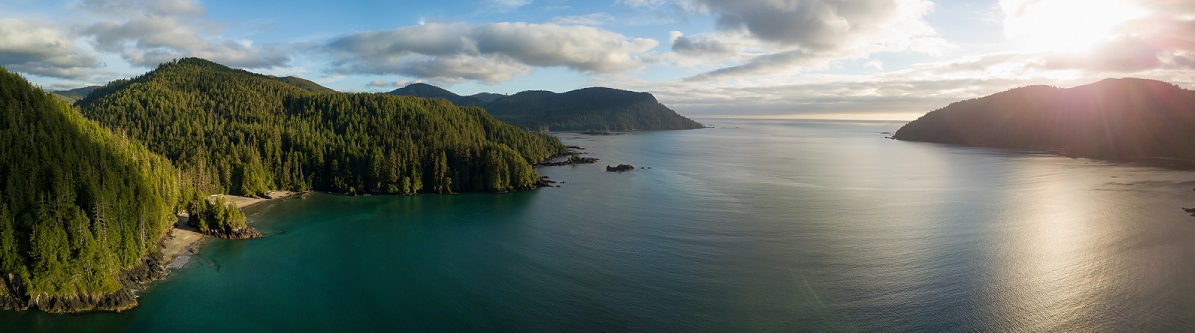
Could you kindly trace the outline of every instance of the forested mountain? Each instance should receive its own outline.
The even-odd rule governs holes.
[[[575,90],[560,94],[546,91],[526,91],[510,96],[493,94],[464,97],[434,86],[418,83],[390,92],[390,94],[419,96],[445,99],[460,105],[480,105],[497,119],[532,130],[561,130],[565,131],[588,130],[628,131],[635,130],[666,130],[702,128],[701,124],[679,115],[656,100],[652,94],[597,87]],[[494,98],[487,102],[484,98]]]
[[[99,86],[88,86],[79,88],[67,90],[53,91],[54,94],[61,96],[68,101],[72,102],[81,99],[87,95],[96,88]]]
[[[309,80],[293,76],[281,77],[270,76],[271,78],[291,85],[310,92],[319,93],[336,93],[337,91],[323,86]]]
[[[1018,88],[981,98],[958,102],[927,114],[903,127],[895,133],[894,138],[899,140],[922,141],[991,147],[1056,149],[1067,155],[1115,160],[1128,160],[1161,158],[1195,160],[1195,92],[1165,82],[1141,79],[1107,79],[1096,83],[1067,89],[1045,86],[1033,86]]]
[[[388,94],[403,96],[412,96],[428,98],[435,98],[444,99],[456,105],[463,106],[483,106],[488,101],[470,96],[461,96],[450,91],[429,84],[421,83],[414,83],[390,92]],[[489,94],[483,96],[492,97]]]
[[[177,206],[180,191],[172,164],[134,140],[106,129],[48,93],[34,87],[20,76],[0,68],[0,215],[0,307],[14,309],[36,306],[47,312],[127,309],[137,302],[120,281],[132,269],[145,266],[141,260],[151,253],[174,218],[172,208]]]
[[[673,130],[702,128],[701,124],[679,115],[656,100],[652,94],[596,87],[575,90],[560,94],[544,91],[526,91],[486,104],[485,108],[493,116],[506,122],[532,129],[563,130],[600,130],[621,131],[644,130]]]
[[[507,95],[495,93],[482,92],[472,95],[466,96],[468,97],[480,100],[485,103],[488,103],[498,99],[507,97]]]
[[[201,193],[230,193],[254,196],[272,189],[331,191],[345,193],[382,193],[411,194],[421,192],[508,191],[535,187],[538,177],[530,164],[567,150],[554,136],[528,132],[498,121],[479,108],[461,108],[445,101],[383,94],[314,93],[263,75],[233,69],[201,59],[189,58],[165,64],[139,77],[111,82],[77,103],[85,115],[147,144],[150,149],[171,159],[180,168],[185,187]]]

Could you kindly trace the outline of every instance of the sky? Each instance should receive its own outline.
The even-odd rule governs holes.
[[[386,1],[241,0],[0,0],[0,64],[49,90],[76,88],[139,75],[175,58],[197,57],[263,74],[302,77],[340,91],[385,92],[416,82],[432,83],[463,95],[485,92],[511,94],[526,90],[564,91],[593,86],[652,92],[658,100],[684,115],[702,118],[912,119],[947,104],[1027,85],[1077,86],[1107,78],[1134,77],[1164,80],[1188,89],[1195,89],[1195,0],[662,0],[578,1],[574,0]]]

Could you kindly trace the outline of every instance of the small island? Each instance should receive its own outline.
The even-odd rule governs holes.
[[[607,172],[622,172],[635,170],[635,167],[629,164],[620,164],[617,166],[607,166],[606,169]]]

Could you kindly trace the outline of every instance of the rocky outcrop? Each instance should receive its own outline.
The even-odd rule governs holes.
[[[635,167],[631,165],[627,164],[620,164],[617,166],[607,166],[606,169],[607,172],[622,172],[635,170]]]
[[[247,239],[264,237],[263,234],[251,227],[230,230],[213,229],[202,232],[206,235],[220,238],[231,239]]]
[[[129,289],[122,289],[115,292],[98,295],[52,295],[42,294],[36,295],[29,300],[29,305],[49,313],[77,313],[99,311],[106,311],[119,312],[130,309],[138,305],[137,301]]]
[[[562,161],[552,162],[544,162],[535,164],[538,166],[561,166],[568,165],[587,164],[591,164],[596,163],[599,159],[591,157],[583,156],[579,154],[575,153],[570,153],[568,159]],[[556,159],[554,158],[549,160]]]
[[[21,310],[27,309],[28,305],[28,299],[24,297],[25,293],[23,280],[18,276],[14,274],[4,274],[2,279],[0,279],[0,308],[6,309]]]

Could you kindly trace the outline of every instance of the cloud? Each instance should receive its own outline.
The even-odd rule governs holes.
[[[111,14],[118,15],[127,14],[132,11],[141,12],[157,15],[205,15],[207,10],[192,0],[81,0],[76,6],[81,9],[95,13],[102,14]]]
[[[91,0],[82,2],[80,6],[98,12],[118,11],[124,13],[119,20],[102,20],[83,27],[80,32],[93,41],[96,50],[118,54],[132,65],[140,67],[151,67],[174,59],[191,56],[200,57],[234,67],[257,68],[272,68],[286,65],[291,60],[286,49],[276,45],[255,45],[251,40],[235,40],[209,36],[219,36],[222,25],[206,18],[204,9],[190,0],[173,0],[134,2],[126,0],[109,1]]]
[[[602,12],[573,16],[554,17],[551,22],[563,25],[581,25],[598,26],[613,22],[617,19],[611,15],[604,12]]]
[[[717,39],[707,38],[692,39],[684,36],[681,32],[677,31],[670,32],[671,50],[677,53],[687,55],[728,55],[737,52],[732,47]]]
[[[493,10],[505,12],[515,10],[530,4],[534,1],[531,0],[485,0],[483,7],[489,10]]]
[[[670,2],[670,0],[618,0],[615,2],[634,8],[657,8],[661,6]]]
[[[82,50],[76,46],[68,31],[56,26],[42,23],[34,20],[14,19],[0,19],[0,65],[6,66],[10,70],[42,76],[79,80],[87,79],[100,73],[96,68],[101,64],[96,56]]]
[[[434,80],[496,82],[510,80],[513,76],[527,74],[535,67],[563,67],[583,72],[602,73],[627,71],[642,66],[641,58],[659,43],[652,39],[630,38],[620,34],[588,26],[570,26],[554,24],[506,23],[493,23],[476,25],[429,23],[383,31],[361,32],[337,38],[328,43],[325,49],[334,55],[332,71],[347,74],[399,74]]]
[[[367,87],[378,88],[387,88],[387,89],[404,87],[416,83],[424,83],[424,80],[405,80],[393,81],[373,80],[366,84]]]
[[[1041,58],[1040,68],[1051,70],[1075,70],[1091,73],[1129,73],[1163,69],[1192,69],[1190,55],[1195,54],[1195,7],[1183,1],[1163,0],[1100,0],[1096,2],[1046,2],[1039,0],[1001,0],[1006,36],[1011,39],[1023,39],[1036,46],[1034,57]],[[1078,16],[1056,6],[1060,5],[1085,5],[1098,7],[1102,10]],[[1055,22],[1058,20],[1074,20],[1065,22]]]
[[[936,31],[923,19],[933,8],[932,2],[920,0],[757,0],[743,1],[721,0],[693,0],[689,8],[701,8],[716,16],[717,30],[698,38],[678,38],[673,41],[673,52],[695,56],[723,55],[729,53],[743,53],[750,50],[733,48],[729,51],[719,45],[755,46],[751,56],[740,58],[741,63],[692,77],[689,80],[706,80],[766,74],[784,73],[825,67],[831,61],[865,58],[871,54],[882,52],[917,52],[929,54],[939,53],[952,46],[936,36]]]
[[[42,76],[89,83],[99,83],[110,79],[117,74],[101,69],[109,65],[99,59],[115,59],[114,55],[136,67],[151,67],[170,60],[189,56],[202,57],[235,67],[272,68],[286,65],[290,59],[288,47],[272,44],[257,44],[250,40],[215,37],[220,35],[223,24],[205,17],[207,11],[194,0],[82,0],[70,8],[76,15],[51,24],[40,20],[13,18],[0,19],[0,64],[19,72]]]

